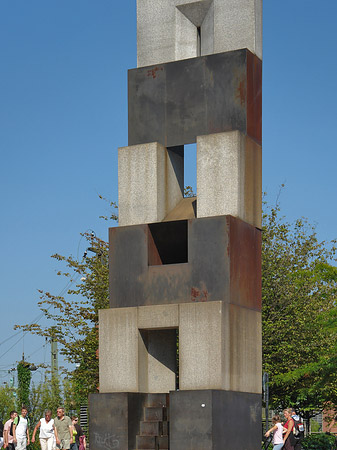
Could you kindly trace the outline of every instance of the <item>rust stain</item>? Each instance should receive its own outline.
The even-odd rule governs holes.
[[[191,301],[196,302],[204,302],[208,301],[208,292],[206,289],[202,289],[204,290],[194,287],[192,287],[191,290]]]
[[[149,77],[152,77],[154,80],[157,76],[157,72],[159,71],[163,71],[163,68],[161,67],[155,67],[151,69],[150,68],[147,72],[147,76]]]
[[[236,97],[239,99],[240,99],[241,106],[244,106],[246,102],[246,92],[247,94],[245,82],[242,80],[239,85],[238,90],[237,88],[237,93]]]

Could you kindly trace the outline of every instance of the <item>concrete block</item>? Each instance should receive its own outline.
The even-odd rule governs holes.
[[[261,313],[237,306],[226,304],[222,302],[213,302],[209,303],[185,304],[179,305],[180,316],[179,325],[179,390],[212,389],[218,389],[230,391],[261,393],[261,372],[262,368],[261,349],[262,345],[261,338]]]
[[[262,140],[262,61],[246,49],[236,51],[209,55],[176,62],[129,70],[128,77],[128,144],[134,146],[148,142],[157,142],[166,147],[180,146],[196,142],[197,136],[238,130],[261,144]]]
[[[178,328],[178,305],[169,305],[165,307],[147,307],[140,308],[141,312],[138,319],[139,308],[124,308],[100,310],[99,315],[100,326],[99,332],[100,384],[100,393],[123,392],[168,392],[176,388],[176,328]],[[149,317],[156,321],[156,329],[152,329],[154,324],[148,324]],[[143,327],[140,331],[138,323]],[[145,330],[144,325],[150,325]]]
[[[214,0],[214,53],[230,51],[234,49],[247,48],[262,60],[262,0]]]
[[[183,149],[179,148],[165,149],[162,145],[155,143],[135,145],[135,146],[119,148],[118,157],[118,178],[119,200],[119,225],[130,225],[160,221],[180,202],[183,197]]]
[[[146,330],[155,329],[178,328],[179,320],[179,314],[178,305],[155,305],[149,306],[138,307],[138,329],[148,329]]]
[[[219,389],[230,391],[261,393],[261,312],[219,301],[211,302],[187,303],[171,306],[150,307],[158,328],[139,329],[138,324],[147,325],[144,314],[148,307],[100,310],[100,392],[132,392],[157,393],[168,392],[176,389],[176,329],[167,329],[167,313],[173,312],[174,322],[170,319],[169,324],[175,323],[179,333],[179,390]],[[141,310],[141,318],[137,317]]]
[[[115,392],[138,392],[138,341],[137,312],[137,308],[120,308],[118,309],[105,309],[99,311],[99,359],[100,363],[99,367],[100,393]]]
[[[222,340],[224,330],[223,319],[226,314],[224,310],[227,306],[221,302],[185,304],[179,305],[180,314],[179,333],[179,390],[204,389],[229,389],[229,379],[227,375],[229,372],[229,348],[224,349],[223,344],[229,346],[229,340]]]
[[[236,391],[261,393],[262,354],[262,336],[261,313],[234,305],[230,305],[229,313],[230,335],[230,348],[233,349],[230,353],[230,384],[231,390]]]
[[[262,189],[262,154],[261,147],[255,141],[238,131],[233,131],[197,137],[197,194],[198,198],[197,211],[197,217],[202,217],[224,215],[233,215],[256,227],[261,229]]]
[[[187,0],[137,0],[137,66],[140,67],[174,61],[185,58],[191,58],[198,55],[198,44],[201,49],[201,55],[224,52],[243,48],[247,48],[262,59],[262,0],[205,0],[201,1]],[[198,42],[198,27],[201,31],[201,42]]]

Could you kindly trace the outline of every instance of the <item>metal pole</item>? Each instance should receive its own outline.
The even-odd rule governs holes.
[[[268,421],[269,415],[269,374],[265,372],[264,371],[263,378],[263,387],[265,406],[265,410],[266,428],[266,432],[269,428],[269,419]]]
[[[51,376],[54,377],[58,378],[58,355],[57,342],[53,339],[55,338],[51,338]]]

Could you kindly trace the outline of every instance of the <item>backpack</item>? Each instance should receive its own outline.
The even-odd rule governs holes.
[[[293,432],[295,436],[298,440],[303,438],[304,436],[304,426],[302,421],[299,415],[295,415],[291,417],[293,418],[294,424]]]
[[[85,449],[84,444],[85,435],[81,435],[79,438],[79,450],[83,450]]]
[[[13,420],[10,427],[9,434],[9,435],[13,436],[13,432],[14,420]],[[18,425],[20,420],[20,416],[17,416],[18,422],[16,425]]]

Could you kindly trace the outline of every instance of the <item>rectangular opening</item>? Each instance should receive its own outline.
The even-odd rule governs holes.
[[[184,146],[184,181],[185,185],[184,194],[185,197],[196,197],[197,187],[197,144],[195,143],[193,144],[188,144]]]
[[[201,56],[201,28],[199,25],[197,28],[197,57]]]
[[[168,392],[177,388],[179,379],[177,362],[178,360],[178,330],[174,328],[169,329],[139,330],[139,335],[140,339],[139,344],[139,382],[145,392]]]
[[[148,224],[148,265],[161,265],[187,263],[188,261],[188,224],[186,220],[166,222]]]

